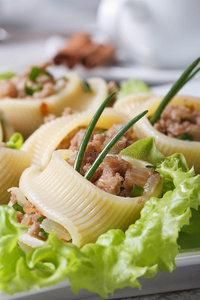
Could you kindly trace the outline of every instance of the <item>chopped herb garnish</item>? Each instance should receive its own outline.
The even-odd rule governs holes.
[[[15,149],[17,150],[20,149],[23,143],[23,136],[19,133],[14,133],[10,138],[8,142],[6,144],[8,148]]]
[[[186,132],[186,133],[183,134],[177,137],[176,138],[180,140],[188,140],[193,141],[194,139],[192,135]]]
[[[47,239],[49,234],[50,233],[48,233],[42,228],[40,228],[40,231],[45,238]]]
[[[44,70],[37,67],[33,67],[29,75],[29,80],[34,81],[35,81],[38,76],[41,75],[46,75],[50,77],[51,79],[52,77],[52,75],[48,72]]]
[[[131,196],[134,197],[138,197],[142,195],[144,190],[143,187],[137,186],[139,185],[134,184],[132,189],[131,192]]]
[[[96,133],[98,134],[103,134],[101,135],[106,136],[106,134],[104,130],[101,130]]]
[[[82,81],[82,85],[84,92],[88,92],[88,93],[92,92],[92,88],[91,87],[87,81]]]
[[[43,90],[42,89],[42,84],[41,83],[37,83],[39,84],[34,88],[33,89],[27,86],[27,83],[25,83],[25,93],[28,95],[33,95],[35,92]]]
[[[68,81],[70,80],[65,76],[63,76],[60,78],[67,82]]]
[[[156,167],[156,166],[151,165],[147,165],[144,167],[152,169],[154,169],[155,171]]]
[[[43,217],[39,217],[37,220],[37,222],[42,223],[42,221],[45,219]]]
[[[25,213],[22,206],[20,205],[16,202],[17,203],[14,203],[12,207],[13,207],[15,211],[19,211],[20,212],[24,215]]]

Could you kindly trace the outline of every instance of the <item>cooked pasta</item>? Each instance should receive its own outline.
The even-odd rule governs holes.
[[[94,110],[90,110],[90,111],[59,118],[41,126],[24,144],[21,150],[31,153],[32,157],[32,162],[37,168],[42,169],[46,166],[50,159],[53,152],[67,135],[68,135],[75,130],[80,127],[88,126],[91,119],[94,113]],[[106,108],[104,112],[98,122],[96,127],[107,129],[114,124],[119,124],[127,122],[127,116],[111,108]]]
[[[147,109],[149,110],[148,114],[137,123],[134,127],[135,132],[138,138],[140,139],[152,136],[155,138],[158,147],[164,155],[168,156],[174,153],[183,153],[186,159],[189,166],[190,167],[194,166],[197,173],[200,173],[200,164],[199,160],[200,150],[200,143],[198,140],[194,141],[182,140],[172,137],[166,135],[157,130],[154,126],[152,126],[148,119],[155,111],[161,101],[162,101],[163,97],[154,97],[145,102],[142,106],[138,106],[137,111],[132,110],[132,105],[128,101],[124,100],[124,106],[127,113],[129,110],[129,116],[134,115],[140,111]],[[200,98],[192,97],[190,96],[178,95],[171,100],[170,104],[180,106],[193,107],[195,110],[200,111]],[[184,120],[187,121],[187,119]]]
[[[73,151],[65,150],[58,150],[53,153],[51,160],[43,171],[39,171],[36,167],[31,167],[25,170],[22,175],[19,186],[20,190],[31,204],[35,206],[42,216],[46,216],[44,220],[50,220],[49,224],[40,223],[42,227],[46,232],[47,228],[52,227],[55,232],[59,232],[60,237],[66,241],[71,242],[79,247],[89,242],[95,241],[100,234],[112,228],[120,228],[124,230],[138,218],[141,210],[146,200],[152,195],[159,196],[162,189],[157,188],[149,195],[148,193],[141,196],[132,198],[113,195],[100,189],[91,182],[85,179],[81,174],[76,171],[67,163],[66,159],[70,159]],[[22,244],[34,247],[38,244],[38,239],[34,237],[33,238],[27,237],[27,244],[26,241],[26,235],[23,235],[20,240]],[[155,174],[157,181],[153,180],[156,188],[160,183],[159,175]]]
[[[21,132],[25,139],[32,134],[43,122],[44,116],[50,113],[60,116],[64,108],[68,106],[75,110],[80,111],[86,110],[89,108],[97,108],[107,95],[108,91],[107,85],[104,79],[98,78],[94,78],[88,79],[88,83],[91,88],[91,92],[88,92],[83,89],[81,80],[77,74],[73,72],[68,72],[65,77],[67,78],[66,86],[57,93],[47,97],[43,98],[31,98],[31,96],[28,98],[21,98],[5,97],[0,99],[0,107],[8,116],[11,121],[15,131]]]

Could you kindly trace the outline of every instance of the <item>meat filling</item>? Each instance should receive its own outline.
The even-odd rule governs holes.
[[[129,129],[121,138],[112,150],[112,154],[107,155],[96,171],[90,181],[99,188],[110,194],[126,197],[133,197],[132,192],[133,184],[143,188],[151,176],[160,176],[153,169],[145,168],[138,168],[134,167],[128,162],[123,159],[117,154],[129,145],[133,143],[132,134],[132,129]],[[121,127],[122,125],[115,124],[109,130],[101,130],[95,129],[92,134],[86,149],[81,167],[80,173],[84,176],[105,146]],[[44,239],[44,233],[41,229],[41,225],[38,218],[45,218],[27,199],[27,203],[23,207],[23,212],[17,211],[17,220],[24,225],[29,226],[28,234]],[[81,129],[76,130],[64,139],[58,147],[58,149],[62,149],[65,147],[73,151],[73,156],[66,161],[72,166],[74,166],[76,155],[85,132],[85,129],[81,128]],[[10,204],[13,206],[17,201],[15,194],[12,192]]]
[[[24,74],[15,76],[8,80],[4,80],[0,81],[0,99],[8,97],[10,98],[25,99],[23,98],[30,99],[39,99],[48,97],[54,95],[62,89],[67,85],[67,80],[63,77],[56,80],[46,69],[49,65],[49,63],[39,64],[37,67],[28,67]]]
[[[187,133],[192,137],[189,139],[192,139],[196,141],[200,141],[200,112],[199,110],[195,110],[193,106],[175,105],[169,105],[171,104],[167,105],[162,114],[160,119],[154,126],[157,130],[166,135],[170,137],[176,138],[186,133]]]

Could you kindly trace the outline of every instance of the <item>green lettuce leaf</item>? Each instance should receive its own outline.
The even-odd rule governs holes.
[[[7,80],[11,78],[16,75],[16,74],[10,71],[6,71],[8,72],[1,73],[0,76],[0,81],[3,80]]]
[[[127,95],[134,93],[143,93],[141,92],[147,93],[151,93],[151,89],[142,81],[140,81],[135,79],[131,79],[129,80],[121,81],[119,85],[120,85],[120,90],[117,96],[118,99]]]
[[[194,176],[194,170],[186,171],[187,166],[180,167],[183,163],[175,155],[162,161],[157,167],[163,178],[167,177],[174,190],[168,190],[161,199],[153,197],[147,201],[141,213],[141,218],[125,232],[116,228],[100,236],[95,244],[88,244],[80,249],[73,245],[61,242],[53,233],[49,235],[47,242],[42,246],[34,249],[26,255],[17,245],[17,237],[27,229],[16,222],[14,210],[7,206],[0,206],[0,289],[5,292],[11,294],[32,289],[36,289],[55,284],[60,280],[69,279],[72,290],[76,293],[83,288],[105,297],[116,289],[128,286],[140,288],[139,277],[154,277],[158,271],[171,272],[175,269],[175,258],[179,249],[177,241],[181,228],[189,223],[192,208],[197,210],[200,199],[200,176]]]
[[[137,141],[131,145],[127,147],[120,152],[120,155],[127,156],[140,160],[144,161],[156,166],[158,163],[162,162],[165,158],[165,157],[156,146],[155,139],[151,137],[143,139]]]

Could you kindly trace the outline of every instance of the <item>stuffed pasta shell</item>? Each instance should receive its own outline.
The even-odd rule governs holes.
[[[136,94],[131,94],[123,97],[117,100],[113,106],[116,110],[121,111],[130,117],[131,117],[135,114],[136,116],[137,112],[137,109],[141,107],[144,103],[145,102],[151,98],[152,98],[152,94],[150,93],[134,93]]]
[[[135,167],[118,155],[108,155],[95,174],[91,181],[86,180],[82,175],[88,166],[86,162],[82,168],[81,174],[74,170],[71,164],[71,160],[73,152],[69,150],[58,150],[54,152],[50,161],[44,170],[40,171],[34,167],[30,167],[24,171],[20,180],[19,190],[13,189],[10,203],[11,207],[17,203],[22,207],[23,212],[18,212],[18,221],[25,225],[30,226],[27,233],[20,236],[19,241],[20,245],[26,250],[39,245],[47,239],[47,234],[54,231],[60,239],[74,244],[80,247],[87,243],[95,241],[99,235],[112,228],[119,228],[125,230],[134,222],[139,218],[140,212],[145,202],[152,196],[160,196],[162,188],[162,182],[159,174],[151,169],[139,167]],[[143,187],[143,194],[139,196],[132,196],[131,191],[134,183]]]
[[[14,131],[12,126],[8,118],[3,111],[0,111],[0,204],[5,204],[9,202],[10,195],[7,191],[7,189],[13,186],[18,186],[20,177],[25,168],[29,167],[31,163],[31,154],[23,152],[19,150],[11,149],[9,148],[10,144],[12,148],[12,145],[10,139],[12,140],[13,133]]]
[[[22,150],[28,152],[32,155],[32,162],[37,168],[42,169],[47,165],[49,161],[54,150],[59,149],[68,149],[70,146],[70,140],[74,137],[73,143],[78,147],[80,143],[80,137],[83,137],[86,128],[89,124],[94,114],[94,109],[89,111],[74,114],[62,117],[54,120],[43,125],[30,136],[22,146]],[[126,122],[128,118],[125,114],[120,113],[112,108],[106,108],[99,120],[96,126],[96,130],[94,138],[96,139],[96,143],[100,145],[101,148],[100,142],[104,143],[104,146],[119,128],[120,128],[121,124]],[[132,131],[126,141],[124,137],[124,139],[119,141],[119,150],[118,152],[128,145],[130,137],[134,138],[134,134]],[[96,153],[99,153],[99,148],[96,149]],[[107,131],[110,127],[110,129],[107,133]]]
[[[58,116],[60,116],[64,108],[68,106],[77,111],[87,110],[89,108],[97,108],[107,95],[108,93],[107,83],[102,78],[92,78],[87,81],[82,82],[78,75],[73,72],[69,72],[64,76],[57,79],[45,69],[49,64],[43,64],[43,65],[31,67],[22,75],[16,75],[7,80],[2,80],[0,83],[0,107],[9,117],[15,130],[21,133],[25,139],[37,129],[43,122],[44,116],[52,113]]]
[[[143,138],[151,136],[155,138],[158,147],[164,155],[168,156],[174,153],[183,153],[189,166],[190,167],[194,166],[196,172],[200,173],[200,164],[199,160],[200,150],[200,98],[182,95],[178,95],[173,98],[163,111],[159,120],[152,126],[149,119],[153,114],[164,97],[155,97],[147,101],[138,111],[144,109],[149,110],[148,114],[134,126],[135,131],[138,138]]]
[[[136,119],[129,121],[126,125],[115,124],[116,116],[119,124],[119,114],[109,107],[98,119],[92,118],[93,111],[91,117],[88,112],[75,116],[75,123],[71,129],[72,131],[62,140],[60,148],[67,148],[67,150],[55,150],[49,160],[40,170],[35,166],[26,169],[21,176],[19,189],[12,189],[10,205],[21,207],[18,212],[18,221],[24,225],[29,226],[28,232],[19,238],[19,242],[25,250],[38,244],[38,240],[45,240],[52,231],[61,239],[81,247],[86,243],[93,242],[103,233],[112,228],[119,228],[124,230],[137,219],[144,204],[151,196],[160,196],[162,188],[162,180],[160,176],[154,169],[145,167],[143,162],[139,162],[132,158],[120,155],[121,150],[134,143],[132,126]],[[90,172],[99,157],[103,157],[97,166]],[[80,168],[76,166],[77,158],[81,158]],[[79,125],[88,124],[89,120],[89,130]],[[87,141],[83,150],[81,141],[85,142],[87,137]],[[121,114],[121,121],[128,118]],[[66,126],[70,127],[69,121]],[[91,175],[88,177],[88,170]]]

